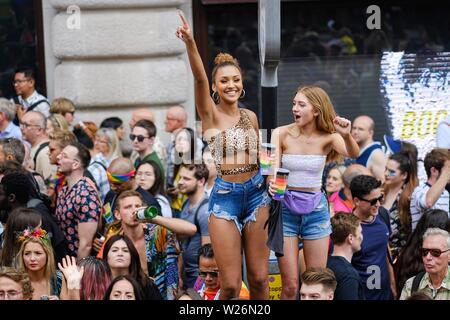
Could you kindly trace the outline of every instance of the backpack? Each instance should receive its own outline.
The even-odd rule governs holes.
[[[40,99],[42,100],[39,100],[33,104],[28,107],[30,108],[27,108],[26,112],[32,111],[40,104],[44,102],[49,102],[45,99]],[[14,120],[13,119],[13,123],[17,126],[19,126],[20,123],[16,113]],[[13,99],[14,103],[20,105],[20,101],[18,97],[16,95]]]
[[[198,214],[201,207],[202,207],[209,202],[209,198],[204,198],[199,204],[196,209],[194,215],[194,223],[197,229],[197,232],[201,235],[200,227],[198,219]],[[186,245],[186,249],[188,247],[193,237],[192,235],[187,241]],[[182,211],[183,211],[187,205],[188,201],[185,201],[182,206],[181,212]]]
[[[419,287],[419,285],[421,281],[425,274],[425,271],[422,271],[414,277],[412,284],[411,290],[411,294],[413,294],[418,291]]]
[[[100,189],[97,183],[97,182],[90,171],[89,171],[87,167],[82,175],[90,179],[95,185],[98,192]],[[93,164],[97,163],[98,164],[106,171],[107,169],[104,164],[98,161],[94,161],[93,163],[88,166],[88,167]]]
[[[37,150],[33,158],[33,162],[35,167],[36,167],[36,164],[37,158],[40,152],[49,145],[49,141],[42,143]]]

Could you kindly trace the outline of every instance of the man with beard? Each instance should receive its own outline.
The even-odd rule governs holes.
[[[180,238],[181,242],[183,262],[183,282],[185,288],[192,288],[198,276],[198,252],[203,244],[210,243],[210,239],[208,229],[208,198],[205,192],[205,184],[208,179],[209,172],[204,164],[191,164],[189,165],[183,165],[180,171],[180,178],[178,186],[181,193],[186,195],[188,198],[185,202],[180,213],[180,218],[192,223],[196,225],[197,229],[197,233],[191,237],[187,238]]]

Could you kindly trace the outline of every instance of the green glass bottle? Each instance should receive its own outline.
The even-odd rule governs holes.
[[[150,206],[146,208],[143,208],[137,211],[136,216],[138,220],[146,220],[155,218],[158,214],[158,208],[154,206]]]

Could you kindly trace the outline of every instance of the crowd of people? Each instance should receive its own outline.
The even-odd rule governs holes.
[[[256,113],[239,106],[239,99],[244,96],[243,77],[238,61],[227,53],[216,56],[211,87],[187,21],[180,12],[181,23],[176,34],[185,44],[195,82],[196,109],[202,124],[201,132],[187,126],[188,114],[181,105],[167,108],[164,130],[172,135],[165,146],[155,125],[155,117],[149,108],[135,109],[129,122],[132,151],[125,148],[124,121],[115,117],[104,119],[99,126],[94,122],[73,123],[76,107],[70,99],[58,98],[50,102],[36,91],[34,71],[24,68],[16,71],[13,82],[17,97],[11,100],[0,98],[0,205],[1,239],[0,299],[32,300],[196,300],[241,299],[264,300],[269,298],[269,250],[276,253],[282,281],[281,299],[298,300],[316,299],[333,300],[449,299],[450,224],[449,211],[450,153],[448,147],[432,149],[423,160],[428,180],[420,183],[417,175],[418,153],[413,144],[386,138],[387,154],[381,143],[373,141],[375,122],[364,114],[351,121],[337,116],[327,92],[318,86],[301,86],[293,96],[292,123],[275,129],[271,136],[273,173],[263,177],[260,164],[261,141]],[[278,168],[290,170],[283,201],[274,200],[279,188],[276,173]]]

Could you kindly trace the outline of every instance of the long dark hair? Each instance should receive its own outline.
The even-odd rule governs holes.
[[[414,190],[419,184],[419,180],[417,176],[417,169],[413,168],[417,166],[417,162],[413,162],[414,158],[409,152],[401,151],[401,152],[393,154],[388,158],[398,163],[401,174],[407,174],[407,177],[404,183],[398,202],[398,214],[402,225],[408,233],[408,235],[411,231],[411,221],[410,206],[411,196]],[[386,188],[385,192],[388,193],[388,188]]]
[[[147,288],[152,288],[152,292],[148,293],[153,296],[157,295],[153,291],[157,290],[156,286],[154,283],[144,272],[141,265],[139,254],[131,239],[125,235],[117,234],[110,237],[106,242],[104,247],[102,259],[108,264],[108,254],[113,244],[119,240],[123,240],[126,244],[129,250],[130,256],[130,265],[128,270],[128,274],[133,278],[140,284],[143,291],[147,294]]]
[[[148,190],[147,190],[151,195],[155,196],[159,194],[165,196],[166,196],[165,188],[165,184],[164,177],[161,170],[159,166],[155,161],[151,160],[147,160],[143,162],[139,164],[139,165],[136,169],[137,172],[141,166],[145,164],[152,166],[154,173],[155,177],[155,181],[152,187]]]
[[[420,248],[422,247],[423,235],[428,228],[439,228],[450,232],[450,220],[446,211],[436,209],[426,211],[418,222],[417,227],[409,237],[405,246],[401,252],[398,260],[395,266],[395,270],[397,282],[397,288],[402,289],[406,281],[420,272],[424,271],[422,258],[420,252]]]
[[[15,267],[14,263],[14,259],[17,255],[20,248],[20,244],[17,240],[18,233],[23,231],[27,228],[35,228],[42,222],[41,216],[36,210],[20,207],[15,209],[14,209],[8,217],[4,233],[3,244],[1,259],[1,266]]]
[[[185,154],[179,153],[175,150],[175,168],[174,173],[176,177],[176,175],[183,164],[193,164],[195,160],[196,136],[196,134],[194,130],[188,127],[187,127],[180,129],[175,136],[175,142],[174,142],[176,145],[176,140],[179,134],[183,133],[181,132],[186,132],[190,138],[190,143],[189,158],[186,162],[185,156],[184,158]]]
[[[145,297],[142,289],[139,283],[132,276],[128,275],[119,275],[113,279],[108,288],[106,289],[105,294],[103,300],[110,300],[110,296],[112,292],[114,285],[118,282],[122,280],[126,280],[127,281],[132,285],[135,297],[135,300],[145,300]]]

